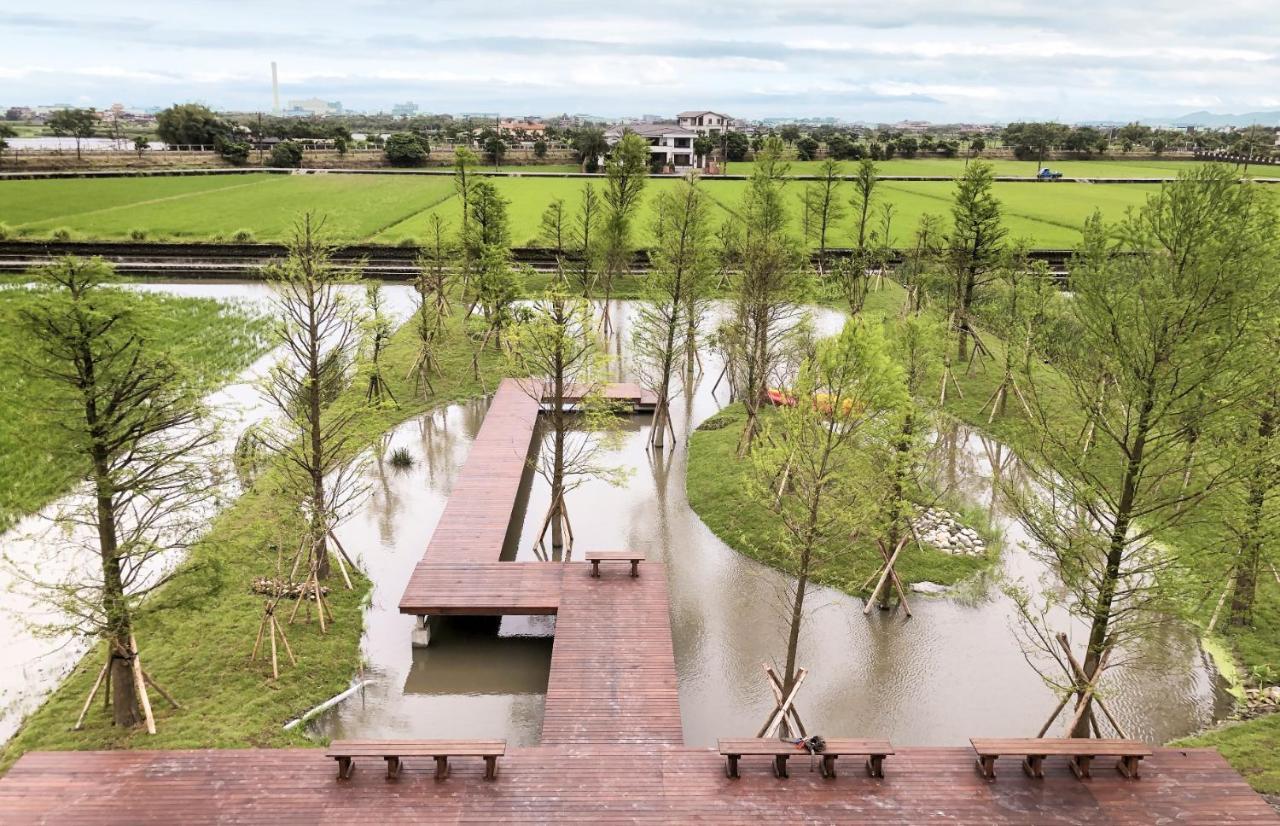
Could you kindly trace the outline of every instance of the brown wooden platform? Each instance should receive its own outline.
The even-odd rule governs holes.
[[[591,577],[589,563],[565,564],[560,612],[557,616],[548,688],[544,708],[542,736],[543,744],[683,743],[675,663],[670,629],[668,592],[661,565],[647,565],[645,576]]]
[[[491,562],[487,563],[447,563],[423,564],[415,567],[399,604],[402,613],[429,615],[540,615],[555,614],[559,608],[564,565],[535,562]]]
[[[741,780],[726,779],[722,760],[713,750],[670,746],[583,745],[508,749],[497,782],[484,782],[482,761],[457,761],[448,780],[435,781],[431,764],[408,763],[397,780],[387,780],[383,771],[357,771],[350,780],[339,782],[323,749],[28,753],[0,781],[0,820],[6,824],[155,824],[268,823],[273,824],[432,823],[748,823],[1005,824],[1278,824],[1280,817],[1212,750],[1157,749],[1140,781],[1127,781],[1117,776],[1078,782],[1062,762],[1048,761],[1045,780],[1034,781],[1018,773],[991,785],[973,771],[971,748],[900,748],[880,780],[853,771],[825,780],[800,759],[792,760],[790,780],[775,779],[767,763],[743,764]]]

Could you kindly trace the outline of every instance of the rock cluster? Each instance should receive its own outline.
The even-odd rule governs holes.
[[[941,509],[926,508],[914,520],[916,530],[922,542],[947,553],[969,556],[980,556],[986,553],[986,544],[975,530],[964,526],[955,514]]]
[[[1261,688],[1245,688],[1245,701],[1237,710],[1237,716],[1241,719],[1251,719],[1273,713],[1280,712],[1280,685]]]

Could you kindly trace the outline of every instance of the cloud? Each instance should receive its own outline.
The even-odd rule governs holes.
[[[413,99],[425,110],[496,110],[520,115],[582,110],[609,116],[713,106],[744,116],[827,115],[854,120],[958,120],[1054,117],[1065,120],[1176,114],[1190,105],[1244,111],[1274,106],[1280,86],[1280,20],[1270,0],[1240,0],[1208,7],[1197,0],[1168,0],[1159,12],[1105,0],[1077,0],[1068,8],[1042,0],[902,0],[890,4],[850,4],[845,0],[740,0],[731,7],[652,0],[642,5],[610,6],[594,0],[490,0],[484,4],[434,0],[277,0],[268,7],[249,0],[221,0],[216,4],[179,4],[140,0],[119,11],[87,0],[66,0],[58,6],[0,13],[0,105],[49,103],[66,99],[162,106],[178,99],[202,98],[217,106],[252,110],[270,106],[269,62],[279,62],[282,96],[340,99],[351,108],[386,109],[394,101]]]

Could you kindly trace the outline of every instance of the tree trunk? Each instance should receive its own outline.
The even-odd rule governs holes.
[[[1263,547],[1264,513],[1266,494],[1273,481],[1267,463],[1259,461],[1249,478],[1248,483],[1246,523],[1239,562],[1237,566],[1231,606],[1230,624],[1239,627],[1248,626],[1252,624],[1258,570],[1261,562]],[[1268,444],[1275,432],[1275,413],[1271,410],[1264,410],[1259,417],[1257,434],[1263,445]],[[1267,454],[1265,447],[1260,453]]]
[[[133,653],[131,647],[132,624],[123,583],[111,486],[105,450],[95,445],[93,452],[97,507],[97,526],[103,570],[103,606],[106,623],[104,637],[112,653],[110,673],[113,721],[115,725],[128,728],[140,723],[139,707],[131,660]]]
[[[1154,378],[1148,378],[1145,394],[1134,433],[1135,437],[1126,468],[1120,499],[1117,506],[1104,575],[1093,612],[1088,646],[1083,666],[1085,678],[1096,684],[1096,672],[1108,641],[1108,634],[1112,617],[1112,607],[1128,540],[1127,533],[1132,522],[1138,483],[1144,472],[1145,443],[1150,429],[1150,420],[1155,402]],[[1088,738],[1093,724],[1093,713],[1091,707],[1079,720],[1071,733],[1072,737]]]

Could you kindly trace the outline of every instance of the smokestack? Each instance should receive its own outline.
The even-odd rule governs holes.
[[[273,105],[272,113],[278,115],[280,112],[280,105],[278,81],[277,65],[275,61],[271,62],[272,83]]]

